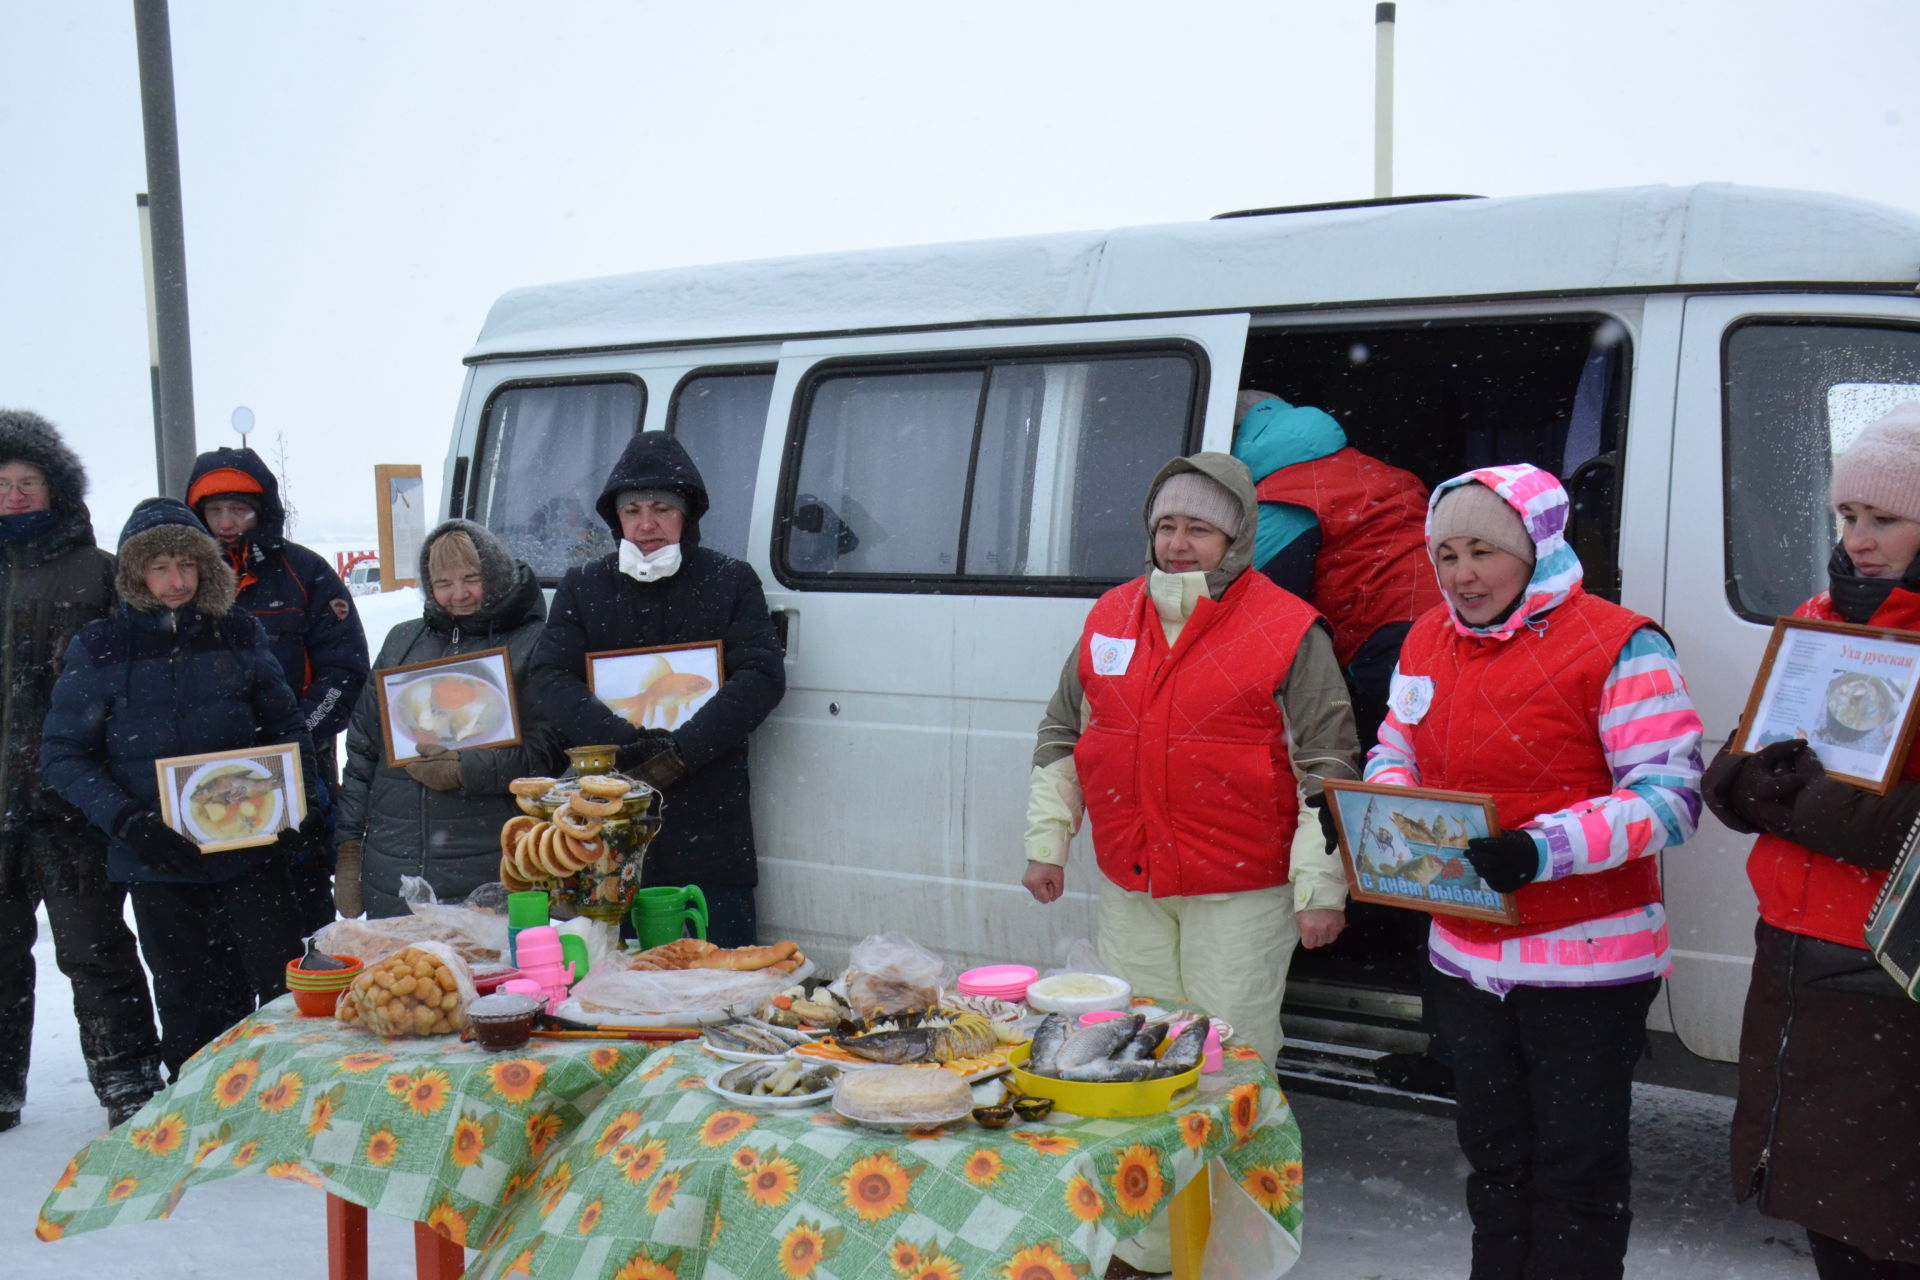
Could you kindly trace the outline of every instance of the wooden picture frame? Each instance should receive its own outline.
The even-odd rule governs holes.
[[[1866,945],[1882,968],[1893,977],[1910,998],[1920,1001],[1920,891],[1920,824],[1915,825],[1868,915],[1864,933]]]
[[[161,821],[209,854],[273,844],[281,830],[298,827],[306,815],[304,772],[297,744],[273,744],[155,760]],[[224,797],[218,788],[227,777],[236,781],[226,784]]]
[[[426,530],[424,488],[421,466],[414,464],[378,464],[374,467],[376,487],[376,511],[378,523],[378,551],[382,593],[408,586],[422,586],[414,575]]]
[[[1876,794],[1886,794],[1899,776],[1920,715],[1920,633],[1803,618],[1778,618],[1729,748],[1746,755],[1775,742],[1805,737],[1829,776]]]
[[[589,653],[586,657],[586,680],[589,688],[604,705],[636,728],[672,728],[688,719],[718,692],[725,682],[723,643],[711,641]]]
[[[1339,834],[1340,854],[1353,900],[1513,925],[1520,918],[1513,896],[1489,889],[1460,852],[1468,838],[1498,834],[1501,830],[1493,797],[1483,794],[1338,780],[1325,782],[1327,801]]]
[[[424,758],[418,747],[430,743],[456,750],[514,746],[522,742],[523,732],[508,648],[499,647],[373,671],[386,763],[393,768]]]

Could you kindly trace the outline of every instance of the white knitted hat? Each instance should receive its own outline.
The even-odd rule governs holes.
[[[1183,471],[1168,477],[1156,491],[1149,511],[1148,526],[1150,532],[1162,516],[1170,514],[1182,515],[1207,522],[1222,531],[1230,542],[1238,536],[1245,516],[1241,504],[1231,491],[1210,477],[1198,471]]]
[[[1475,538],[1506,551],[1528,563],[1535,562],[1537,550],[1519,513],[1502,497],[1484,484],[1473,480],[1447,490],[1433,508],[1429,520],[1428,542],[1430,550],[1452,537],[1465,536]]]
[[[1849,447],[1834,461],[1831,492],[1833,505],[1851,501],[1868,504],[1904,518],[1920,521],[1920,402],[1905,402],[1864,428]]]

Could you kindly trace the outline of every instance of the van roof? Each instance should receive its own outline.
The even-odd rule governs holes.
[[[1892,207],[1816,193],[1711,183],[1277,213],[1198,222],[848,252],[661,270],[518,288],[496,301],[467,360],[529,354],[942,326],[1166,313],[1286,309],[1330,304],[1813,284],[1874,289],[1912,288],[1920,278],[1920,216]]]

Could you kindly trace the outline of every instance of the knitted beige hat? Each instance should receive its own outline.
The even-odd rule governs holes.
[[[1464,536],[1475,538],[1506,551],[1530,564],[1536,559],[1536,548],[1519,513],[1501,496],[1479,481],[1471,481],[1448,490],[1433,508],[1429,518],[1428,544],[1430,550],[1450,538]]]
[[[1244,516],[1241,504],[1227,488],[1203,473],[1196,471],[1183,471],[1168,477],[1156,491],[1149,511],[1148,526],[1150,532],[1162,516],[1176,514],[1207,522],[1222,531],[1230,541],[1238,536]]]
[[[1864,428],[1849,447],[1834,461],[1831,491],[1832,503],[1862,502],[1904,518],[1920,521],[1920,402],[1905,402]]]

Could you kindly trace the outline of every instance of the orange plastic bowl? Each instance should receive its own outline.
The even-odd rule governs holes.
[[[320,991],[297,989],[292,992],[296,1007],[301,1014],[310,1017],[330,1017],[334,1014],[339,995],[339,990]]]
[[[348,965],[342,970],[306,970],[299,967],[297,961],[288,962],[285,972],[286,985],[294,995],[297,1008],[307,1016],[332,1016],[338,993],[351,985],[364,968],[363,962],[357,957],[343,955],[334,957]]]

